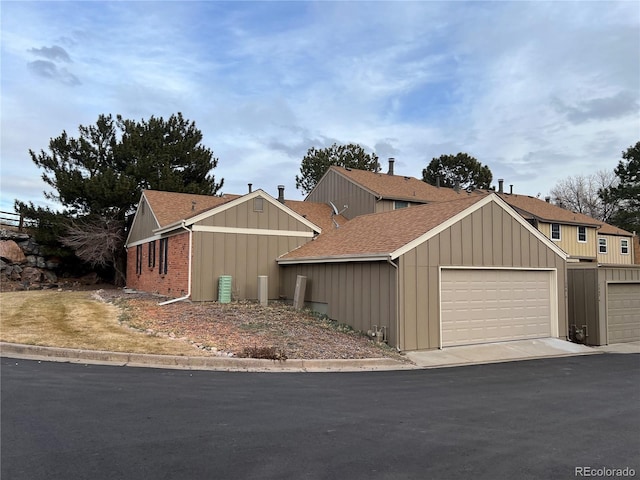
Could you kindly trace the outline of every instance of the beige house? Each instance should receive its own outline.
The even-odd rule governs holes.
[[[275,199],[260,189],[242,196],[230,195],[218,197],[146,190],[142,195],[126,243],[128,259],[127,266],[127,287],[197,301],[210,301],[218,299],[218,281],[222,275],[232,276],[233,297],[240,299],[257,299],[257,276],[268,276],[268,299],[279,298],[279,270],[275,259],[311,240],[324,229],[346,221],[341,217],[335,218],[329,205],[306,202],[294,202]]]
[[[455,199],[398,210],[360,216],[279,258],[281,292],[292,299],[298,274],[307,277],[306,301],[317,310],[323,311],[331,318],[364,331],[383,328],[387,334],[389,343],[401,350],[431,349],[459,345],[548,337],[567,337],[566,276],[566,254],[532,226],[496,195],[464,195]]]
[[[566,252],[570,262],[596,262],[602,264],[630,265],[634,263],[633,250],[633,234],[585,215],[572,212],[542,200],[530,196],[502,193],[501,197],[528,221]]]

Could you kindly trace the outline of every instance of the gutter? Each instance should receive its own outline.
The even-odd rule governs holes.
[[[192,271],[192,242],[193,231],[185,226],[185,221],[183,220],[179,226],[185,230],[189,233],[188,273],[188,288],[187,293],[185,296],[169,300],[164,302],[158,303],[159,306],[162,306],[189,299],[191,295]]]
[[[393,266],[395,270],[396,288],[396,344],[396,348],[397,352],[401,352],[400,343],[400,297],[399,292],[400,288],[399,281],[399,266],[395,263],[394,263],[389,256],[387,259],[387,263]]]

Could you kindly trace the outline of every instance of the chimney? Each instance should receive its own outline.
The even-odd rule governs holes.
[[[440,176],[437,176],[436,179],[436,187],[439,188],[440,188],[441,179]]]
[[[513,193],[513,184],[510,184],[510,195],[514,194]]]
[[[551,197],[549,196],[545,196],[545,201],[546,203],[550,203]]]
[[[388,159],[389,164],[388,175],[394,176],[394,165],[395,159],[392,157]]]
[[[460,189],[460,180],[458,179],[456,179],[454,183],[454,190],[459,193]]]
[[[284,194],[285,186],[283,185],[278,185],[278,201],[284,204],[285,202]]]
[[[252,193],[252,183],[248,183],[248,192],[251,193]]]
[[[498,179],[499,189],[498,188],[498,193],[503,193],[503,189],[504,179]]]

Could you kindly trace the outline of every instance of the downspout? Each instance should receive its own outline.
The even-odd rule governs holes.
[[[400,345],[400,313],[399,315],[400,307],[400,298],[399,291],[400,287],[399,282],[399,267],[388,257],[386,262],[394,267],[395,271],[396,289],[396,348],[397,352],[401,352]]]
[[[189,233],[189,242],[188,265],[188,288],[187,293],[185,296],[173,299],[163,302],[159,303],[158,305],[162,306],[180,301],[186,300],[190,298],[191,294],[191,288],[192,266],[192,238],[193,230],[186,227],[183,220],[180,226]]]

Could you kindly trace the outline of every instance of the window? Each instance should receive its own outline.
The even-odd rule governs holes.
[[[598,253],[602,254],[606,254],[607,252],[607,239],[605,238],[599,238],[598,241]]]
[[[394,201],[394,209],[397,209],[406,208],[409,206],[408,202],[404,201]]]
[[[148,254],[148,267],[153,268],[155,267],[156,263],[156,241],[151,241],[150,243],[149,241]]]
[[[168,238],[160,239],[159,248],[159,274],[166,274],[168,270]]]
[[[263,212],[263,207],[264,199],[259,196],[254,198],[253,203],[253,208],[254,212]]]
[[[136,274],[141,274],[142,272],[142,257],[143,249],[142,245],[138,245],[137,247],[136,245]]]
[[[578,242],[583,243],[585,243],[587,240],[587,234],[586,227],[584,226],[578,226]]]
[[[625,255],[628,254],[629,254],[629,240],[627,239],[621,239],[621,254]]]
[[[561,235],[560,224],[556,223],[552,223],[551,226],[551,239],[559,241],[561,239]]]

